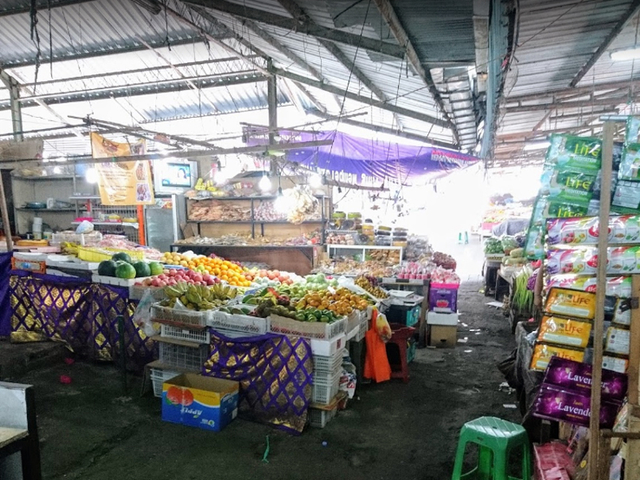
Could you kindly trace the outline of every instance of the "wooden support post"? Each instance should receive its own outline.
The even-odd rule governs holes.
[[[11,227],[9,222],[9,218],[6,200],[6,196],[4,188],[4,184],[1,174],[0,176],[0,210],[5,238],[6,241],[7,251],[10,252],[13,250],[13,245]]]
[[[598,259],[596,301],[596,314],[593,326],[593,349],[591,401],[590,408],[591,412],[590,421],[589,463],[588,480],[604,480],[600,475],[601,470],[598,466],[602,460],[601,451],[600,424],[601,394],[603,350],[604,310],[606,291],[606,279],[608,236],[599,234],[598,243]],[[605,231],[609,223],[610,205],[610,191],[612,175],[614,123],[609,121],[605,122],[603,135],[601,192],[605,192],[600,199],[599,223],[601,231]]]

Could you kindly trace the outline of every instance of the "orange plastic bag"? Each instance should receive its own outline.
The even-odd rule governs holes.
[[[364,377],[373,380],[378,383],[390,380],[391,376],[391,368],[387,356],[385,344],[378,334],[377,327],[377,310],[374,310],[370,329],[365,333],[366,351]]]

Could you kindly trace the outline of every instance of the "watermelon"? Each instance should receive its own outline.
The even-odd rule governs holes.
[[[116,276],[116,272],[117,264],[112,260],[106,260],[101,262],[100,263],[98,269],[98,275],[104,276],[108,276],[112,277]]]
[[[157,262],[151,262],[149,263],[150,273],[152,275],[159,275],[163,273],[164,271],[164,267],[161,263]]]
[[[127,253],[123,252],[118,252],[112,256],[112,260],[115,261],[123,261],[127,263],[132,264],[133,263],[131,258]]]
[[[136,273],[135,277],[146,277],[151,276],[150,266],[145,262],[141,261],[139,261],[135,263],[133,265]]]
[[[136,277],[136,271],[134,267],[128,263],[124,262],[117,266],[115,273],[117,278],[126,279],[132,279]]]

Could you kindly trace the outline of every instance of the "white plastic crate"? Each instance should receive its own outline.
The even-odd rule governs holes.
[[[338,410],[337,405],[333,409],[329,410],[322,410],[313,408],[309,408],[309,418],[311,426],[317,428],[324,428],[336,415]]]
[[[211,317],[212,311],[197,311],[185,309],[177,309],[163,306],[157,303],[152,306],[151,312],[153,318],[161,321],[163,320],[187,325],[206,326],[207,324],[207,320]]]
[[[359,328],[358,334],[354,337],[355,341],[360,341],[364,339],[367,331],[368,331],[369,327],[369,321],[370,317],[369,316],[365,316],[361,321]]]
[[[154,396],[158,397],[162,397],[163,387],[163,383],[181,374],[180,372],[175,371],[156,368],[150,368],[150,377],[152,384],[153,388]]]
[[[310,343],[313,355],[329,357],[334,355],[337,351],[341,350],[345,347],[346,341],[345,335],[342,334],[335,337],[330,340],[325,340],[311,339]]]
[[[165,324],[161,324],[161,336],[164,337],[193,342],[201,344],[210,344],[210,332],[206,329],[201,329],[197,330],[184,328],[172,325]]]
[[[304,322],[276,315],[270,315],[270,331],[277,334],[297,336],[313,339],[329,340],[346,332],[347,319],[344,317],[332,323],[312,322]]]
[[[249,336],[266,334],[269,330],[269,319],[262,318],[238,314],[231,314],[220,311],[213,311],[207,321],[207,325],[220,332],[226,335],[226,332],[236,332],[241,335],[234,335],[234,338],[241,336]]]
[[[326,405],[330,403],[338,393],[341,373],[340,372],[332,378],[330,383],[325,384],[320,382],[326,379],[322,378],[316,379],[314,374],[314,383],[312,389],[311,401],[317,404]]]
[[[179,344],[159,341],[159,360],[164,364],[170,367],[199,371],[204,363],[207,359],[209,352],[209,346],[193,344],[193,346],[188,346],[183,344]]]
[[[334,374],[341,367],[342,363],[343,353],[344,349],[341,349],[331,356],[313,356],[314,366],[314,373],[321,373]]]

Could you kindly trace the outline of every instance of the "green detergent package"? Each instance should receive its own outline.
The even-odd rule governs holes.
[[[548,165],[544,170],[541,179],[541,186],[540,193],[544,195],[570,200],[571,199],[591,199],[597,177],[597,172],[587,172],[576,170],[559,170]]]
[[[619,169],[618,176],[619,180],[633,180],[637,181],[640,180],[640,143],[631,143],[626,146],[623,153]]]
[[[557,171],[569,170],[588,171],[596,173],[601,168],[602,141],[597,138],[555,134],[550,137],[550,146],[547,152],[545,164],[553,166]]]
[[[640,143],[640,117],[630,116],[627,119],[626,126],[625,143],[628,144]]]

